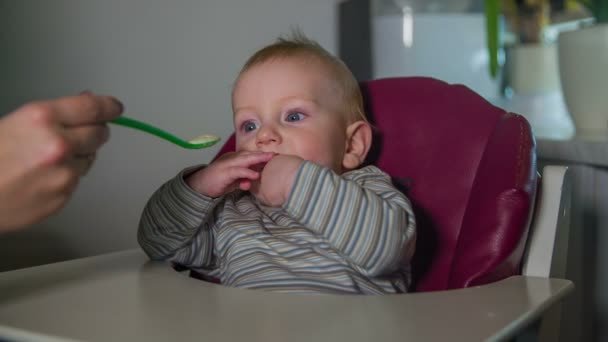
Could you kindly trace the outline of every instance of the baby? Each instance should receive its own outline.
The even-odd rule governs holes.
[[[207,166],[188,168],[157,190],[148,203],[142,215],[138,235],[139,243],[151,259],[170,261],[192,269],[227,286],[298,293],[371,294],[403,293],[407,291],[410,276],[409,265],[415,246],[415,219],[408,199],[392,185],[390,177],[374,166],[361,167],[371,146],[372,130],[365,117],[359,85],[344,63],[298,32],[290,38],[282,38],[256,52],[246,63],[239,74],[233,89],[232,102],[237,152],[225,154]]]

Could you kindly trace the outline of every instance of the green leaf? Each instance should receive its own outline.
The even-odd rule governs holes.
[[[485,8],[487,44],[489,59],[489,71],[492,78],[496,78],[498,71],[498,59],[499,37],[499,0],[485,0],[484,6]]]

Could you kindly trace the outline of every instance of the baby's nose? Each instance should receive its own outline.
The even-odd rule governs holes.
[[[281,139],[280,135],[277,131],[277,130],[272,127],[265,126],[265,127],[260,128],[257,133],[256,140],[257,144],[260,145],[272,144],[272,143],[276,144],[281,142]]]

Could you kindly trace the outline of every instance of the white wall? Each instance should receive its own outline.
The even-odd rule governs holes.
[[[401,13],[374,16],[372,22],[372,42],[373,78],[401,76],[430,76],[452,83],[461,83],[472,89],[485,98],[493,100],[500,97],[499,82],[491,78],[489,71],[489,60],[486,47],[485,18],[483,13],[416,13],[412,11],[410,16],[405,16]]]
[[[0,1],[0,113],[9,111],[27,100],[73,94],[85,90],[118,96],[126,106],[125,114],[160,126],[183,137],[192,137],[205,132],[218,134],[225,138],[231,133],[232,127],[229,97],[232,83],[241,65],[253,51],[289,31],[291,26],[297,26],[332,52],[337,52],[337,0],[221,0],[214,1],[106,0]],[[101,151],[94,168],[82,182],[68,206],[60,213],[29,230],[0,237],[0,270],[102,253],[136,247],[136,231],[140,213],[151,193],[185,166],[208,161],[220,147],[199,151],[184,150],[156,138],[123,127],[111,127],[111,141]]]

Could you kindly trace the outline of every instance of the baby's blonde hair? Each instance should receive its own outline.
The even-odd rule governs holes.
[[[255,66],[274,59],[286,58],[302,56],[311,56],[316,58],[329,68],[342,92],[342,100],[349,105],[347,119],[349,123],[361,120],[368,122],[364,110],[363,99],[359,85],[353,74],[343,61],[330,53],[314,40],[308,38],[300,30],[295,30],[287,37],[281,36],[273,43],[264,47],[253,54],[246,62],[240,71],[237,79],[245,72]]]

